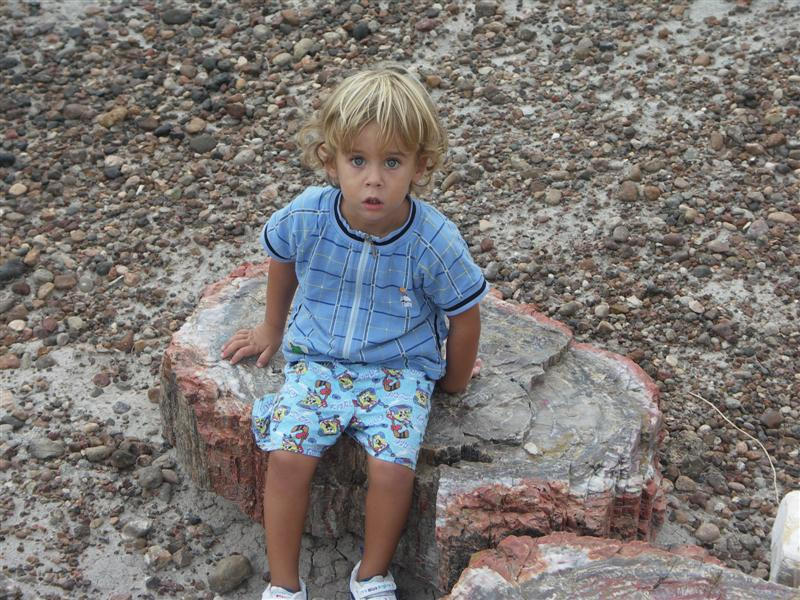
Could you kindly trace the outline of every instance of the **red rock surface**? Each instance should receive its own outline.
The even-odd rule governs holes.
[[[656,548],[643,541],[626,542],[604,538],[589,537],[561,532],[537,538],[508,536],[496,548],[475,553],[451,593],[441,600],[518,600],[561,599],[603,600],[611,598],[666,600],[688,599],[747,600],[764,600],[797,598],[796,590],[763,581],[724,567],[704,550],[696,546],[685,546],[668,551]]]

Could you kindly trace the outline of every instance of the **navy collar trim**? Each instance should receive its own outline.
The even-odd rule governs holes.
[[[393,243],[405,234],[411,227],[415,219],[417,207],[410,195],[406,196],[410,204],[410,210],[409,217],[404,225],[391,237],[376,239],[372,236],[368,236],[350,229],[340,211],[341,191],[339,191],[334,200],[334,215],[337,223],[344,234],[355,240],[363,242],[369,237],[375,246],[384,246]]]

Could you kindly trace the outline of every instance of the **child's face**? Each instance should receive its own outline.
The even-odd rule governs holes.
[[[425,160],[419,158],[416,152],[407,150],[394,143],[383,149],[379,143],[378,128],[376,123],[369,123],[353,140],[352,148],[347,152],[337,151],[335,158],[328,163],[326,170],[329,176],[338,182],[342,192],[342,212],[351,227],[378,237],[383,236],[403,225],[408,217],[410,206],[405,199],[412,182],[417,182],[425,173]]]

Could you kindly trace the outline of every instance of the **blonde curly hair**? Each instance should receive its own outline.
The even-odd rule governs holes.
[[[393,144],[399,144],[406,150],[416,152],[417,160],[426,160],[425,173],[419,181],[411,185],[412,192],[417,193],[427,188],[436,169],[441,167],[448,146],[445,132],[438,117],[436,108],[430,96],[418,81],[403,68],[394,64],[359,72],[344,79],[323,102],[321,106],[297,133],[297,142],[302,151],[302,162],[313,169],[323,169],[335,158],[337,151],[347,152],[351,150],[353,141],[365,126],[374,123],[378,126],[380,145],[386,148]]]

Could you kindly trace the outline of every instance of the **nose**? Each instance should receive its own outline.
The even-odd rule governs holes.
[[[382,174],[380,166],[376,165],[370,165],[367,170],[366,180],[366,184],[370,186],[382,186]]]

